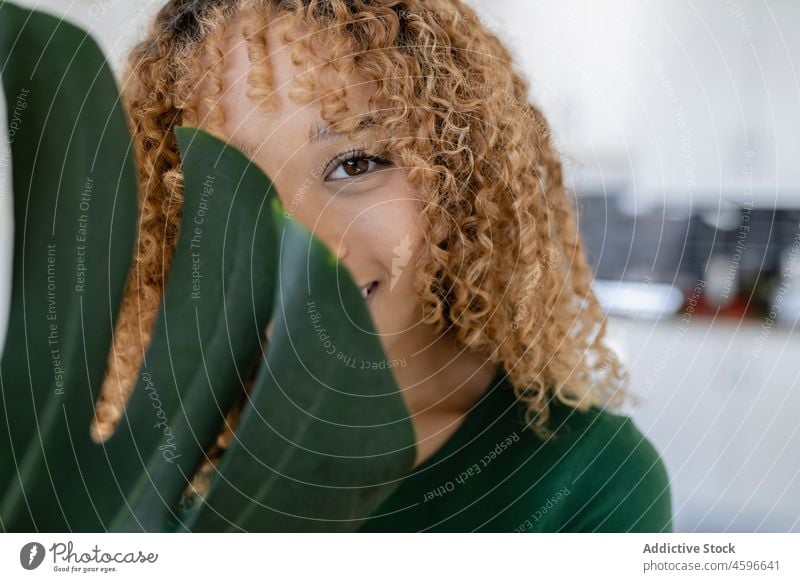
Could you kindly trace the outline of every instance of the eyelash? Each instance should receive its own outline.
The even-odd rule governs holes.
[[[380,166],[390,165],[391,161],[379,155],[368,155],[363,149],[354,148],[354,149],[339,153],[328,161],[325,165],[324,178],[325,181],[338,181],[341,179],[329,180],[329,177],[338,166],[343,163],[362,160],[366,160],[374,162]],[[359,178],[369,173],[369,172],[360,175],[349,178]]]

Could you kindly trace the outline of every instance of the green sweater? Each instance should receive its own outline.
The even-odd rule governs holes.
[[[647,438],[642,435],[630,418],[595,407],[584,413],[552,400],[550,428],[558,438],[545,443],[524,425],[524,406],[516,399],[503,371],[491,383],[486,393],[444,445],[403,480],[395,491],[364,523],[359,531],[370,532],[672,532],[671,499],[668,475],[659,454]]]

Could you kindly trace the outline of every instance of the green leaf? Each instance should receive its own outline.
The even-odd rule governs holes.
[[[130,157],[130,142],[114,81],[96,44],[80,30],[50,17],[6,4],[0,7],[5,68],[3,77],[8,95],[27,87],[29,96],[23,123],[13,142],[16,225],[14,284],[9,332],[0,370],[4,446],[0,446],[2,528],[14,531],[163,530],[185,485],[218,433],[224,417],[241,391],[241,379],[259,352],[260,336],[269,319],[274,277],[274,245],[270,212],[263,204],[274,191],[265,176],[235,149],[195,130],[177,130],[186,156],[184,213],[190,218],[181,231],[161,311],[138,383],[113,436],[101,446],[89,439],[89,428],[105,367],[114,322],[131,256],[137,216],[135,177]],[[79,221],[84,169],[92,168],[93,186],[88,215],[84,287],[76,291]],[[195,163],[194,147],[214,156],[210,165],[206,156]],[[210,180],[218,196],[208,196],[204,183]],[[54,376],[54,353],[59,356],[60,377]],[[57,325],[56,343],[49,324]]]
[[[260,350],[261,338],[270,318],[275,272],[275,241],[269,201],[276,194],[268,178],[240,152],[199,129],[176,128],[184,174],[184,203],[179,238],[155,332],[137,385],[126,408],[126,417],[108,443],[108,453],[115,469],[112,476],[99,471],[96,480],[110,488],[109,476],[133,484],[127,491],[131,506],[118,504],[120,511],[111,526],[116,531],[162,531],[175,516],[174,511],[182,492],[222,428],[225,417],[243,391],[243,381]]]
[[[252,395],[252,403],[243,415],[232,449],[225,453],[206,500],[190,512],[184,527],[195,531],[355,531],[394,490],[411,469],[416,456],[415,437],[408,410],[396,386],[364,301],[347,270],[337,263],[324,245],[277,207],[273,209],[280,246],[279,282],[275,297],[275,328]]]
[[[76,450],[89,441],[89,427],[104,372],[114,322],[133,249],[137,209],[136,182],[129,137],[114,80],[98,47],[87,33],[53,17],[21,9],[7,2],[0,4],[0,70],[8,106],[13,172],[15,239],[11,311],[7,337],[0,367],[0,424],[0,526],[13,531],[88,529],[99,530],[104,527],[84,482],[86,475],[75,461]],[[66,501],[65,486],[72,493]]]

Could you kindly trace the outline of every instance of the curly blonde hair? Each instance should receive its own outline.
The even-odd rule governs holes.
[[[532,430],[546,437],[551,397],[582,411],[593,405],[613,406],[625,399],[627,374],[604,340],[606,322],[591,288],[592,274],[586,262],[549,127],[541,112],[527,100],[528,85],[514,69],[508,49],[481,24],[474,11],[457,0],[171,0],[159,11],[145,39],[132,50],[123,88],[139,170],[141,219],[134,265],[127,284],[91,436],[99,443],[112,433],[132,389],[151,335],[174,251],[183,203],[181,161],[173,130],[176,125],[197,125],[201,103],[210,112],[202,121],[211,128],[220,126],[224,32],[234,19],[241,20],[251,66],[248,81],[253,102],[268,109],[272,94],[265,26],[279,19],[296,24],[297,35],[288,40],[308,73],[298,80],[300,98],[321,100],[323,119],[350,132],[356,125],[346,114],[344,87],[353,79],[373,81],[377,89],[370,101],[370,114],[386,134],[392,161],[407,169],[410,182],[424,193],[421,208],[426,225],[416,284],[426,323],[504,367],[518,399],[524,401]],[[230,442],[238,410],[233,410],[205,466]],[[328,88],[319,80],[326,67],[336,70],[341,85]]]

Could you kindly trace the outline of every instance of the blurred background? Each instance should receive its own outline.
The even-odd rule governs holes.
[[[545,111],[564,162],[568,185],[578,202],[580,228],[596,275],[595,288],[608,315],[609,339],[631,371],[631,389],[640,403],[625,410],[661,452],[671,477],[676,532],[800,532],[800,339],[794,331],[800,317],[800,35],[800,3],[796,0],[570,0],[470,0],[484,25],[505,40],[530,83],[530,99]],[[91,31],[118,73],[127,51],[143,32],[162,0],[14,0],[66,18]],[[9,280],[12,232],[7,170],[0,177],[0,282]],[[8,289],[0,283],[0,346],[7,316]]]

